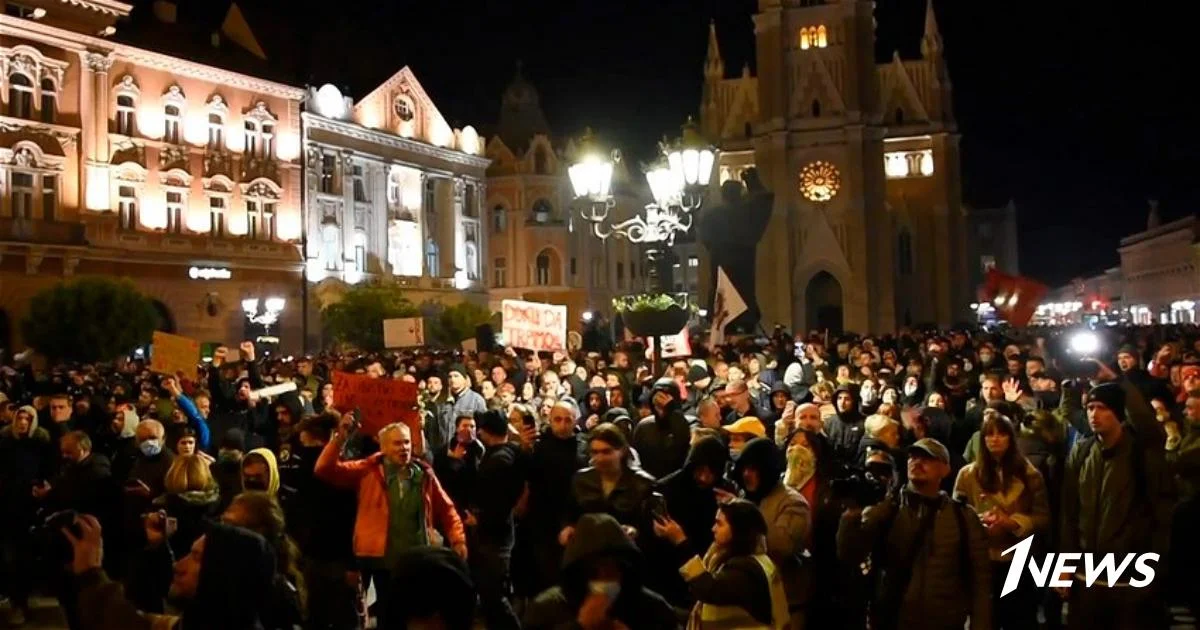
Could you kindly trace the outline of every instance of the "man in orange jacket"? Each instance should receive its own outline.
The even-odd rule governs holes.
[[[314,475],[330,484],[357,491],[358,503],[353,540],[353,549],[364,573],[364,586],[373,579],[379,592],[387,592],[388,582],[404,551],[421,546],[440,546],[445,542],[465,561],[467,554],[467,545],[463,525],[451,500],[426,462],[413,458],[410,427],[400,423],[388,425],[379,431],[380,452],[365,459],[350,461],[338,461],[346,437],[348,421],[343,424],[324,448],[315,465]],[[384,601],[380,601],[379,627],[385,627],[386,611]]]

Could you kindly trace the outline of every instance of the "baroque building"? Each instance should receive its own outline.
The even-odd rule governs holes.
[[[584,311],[611,317],[613,296],[641,290],[645,284],[644,255],[636,245],[614,238],[600,240],[572,207],[573,193],[567,172],[577,151],[573,139],[562,142],[553,136],[540,104],[539,93],[519,71],[502,95],[499,121],[485,148],[491,163],[487,171],[487,231],[489,235],[488,283],[492,309],[497,312],[503,299],[519,299],[567,306],[570,328],[580,328]],[[649,199],[648,189],[639,177],[631,177],[624,161],[615,164],[612,184],[615,203],[610,216],[618,221],[632,217]]]
[[[919,54],[907,59],[896,52],[882,62],[876,59],[876,28],[873,3],[863,0],[760,0],[754,17],[757,73],[745,68],[733,77],[727,73],[714,26],[710,26],[700,120],[706,137],[720,144],[718,181],[737,178],[746,167],[756,166],[763,182],[775,194],[772,218],[757,250],[756,279],[765,327],[778,322],[797,330],[827,329],[877,333],[927,321],[946,325],[961,317],[969,298],[965,245],[965,219],[960,190],[959,137],[951,106],[951,87],[942,53],[943,45],[931,0],[927,0]]]
[[[301,284],[299,150],[301,89],[202,62],[207,58],[264,57],[238,5],[230,3],[213,24],[188,24],[175,5],[161,0],[153,5],[153,39],[177,46],[200,42],[191,52],[167,54],[136,45],[137,35],[121,33],[132,7],[116,0],[26,0],[21,3],[6,2],[0,21],[0,268],[0,298],[7,310],[1,324],[14,328],[34,293],[72,275],[126,276],[154,300],[160,315],[159,328],[207,342],[232,343],[249,334],[241,306],[242,299],[280,297],[295,305]],[[300,336],[298,308],[286,309],[275,331],[287,348],[296,346]],[[19,344],[14,330],[0,330],[0,345]]]
[[[407,66],[355,103],[332,85],[308,89],[303,117],[306,164],[305,212],[307,280],[315,285],[316,299],[309,302],[312,318],[320,306],[338,299],[347,286],[366,280],[396,282],[414,303],[433,302],[453,303],[466,299],[484,303],[487,298],[484,274],[488,235],[482,223],[488,161],[483,155],[483,141],[472,126],[453,130]]]

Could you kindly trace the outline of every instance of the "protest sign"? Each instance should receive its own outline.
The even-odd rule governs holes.
[[[502,329],[508,346],[536,351],[551,351],[565,350],[567,346],[567,307],[563,306],[516,300],[502,300]]]
[[[175,376],[181,373],[188,379],[195,379],[200,355],[200,343],[196,340],[155,330],[152,336],[151,359],[150,367],[153,372]]]
[[[384,343],[387,348],[398,348],[417,347],[426,345],[423,318],[414,317],[412,318],[399,318],[383,320]]]
[[[414,454],[421,452],[422,438],[420,418],[418,411],[418,390],[415,383],[397,380],[374,378],[363,375],[334,371],[332,380],[334,391],[334,407],[343,414],[359,409],[362,415],[362,431],[368,435],[375,435],[382,427],[395,422],[402,422],[409,426],[412,436]]]
[[[678,334],[661,337],[662,345],[662,358],[668,358],[687,357],[692,355],[692,352],[687,325]],[[656,340],[653,336],[648,338],[648,351],[652,352],[656,344]]]

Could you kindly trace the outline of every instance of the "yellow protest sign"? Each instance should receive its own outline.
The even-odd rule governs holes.
[[[191,379],[196,378],[198,364],[200,353],[200,342],[190,338],[159,331],[155,331],[152,336],[151,359],[150,368],[153,372],[176,376],[181,373],[185,377]]]

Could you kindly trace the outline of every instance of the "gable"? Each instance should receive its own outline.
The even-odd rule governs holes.
[[[892,62],[879,68],[881,112],[885,121],[896,123],[896,110],[903,111],[904,121],[928,121],[929,117],[925,107],[913,83],[906,67],[897,54]]]
[[[449,147],[454,145],[454,132],[409,67],[405,66],[358,102],[353,108],[355,120],[366,126],[385,130],[406,137],[417,139],[438,146]]]

